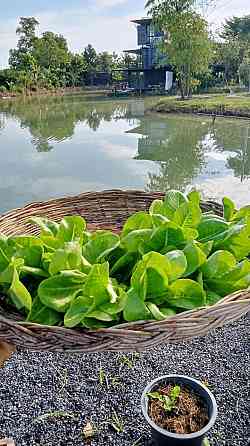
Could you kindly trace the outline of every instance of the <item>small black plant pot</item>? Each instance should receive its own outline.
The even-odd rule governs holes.
[[[182,375],[165,375],[153,380],[145,389],[142,395],[141,404],[143,414],[148,424],[150,425],[155,445],[160,446],[201,446],[203,441],[204,437],[214,424],[217,416],[217,405],[214,397],[210,391],[200,382],[195,379]],[[148,416],[148,393],[152,392],[159,388],[162,385],[170,384],[168,383],[187,387],[193,390],[204,402],[208,410],[209,421],[200,431],[190,434],[178,434],[167,431],[156,425],[152,419]]]

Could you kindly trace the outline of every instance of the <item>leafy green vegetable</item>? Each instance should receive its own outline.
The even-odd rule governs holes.
[[[215,240],[215,239],[217,235],[222,233],[228,229],[228,224],[227,222],[220,219],[216,216],[205,215],[207,216],[203,216],[201,221],[197,228],[199,233],[199,241],[203,243],[207,242],[211,240]]]
[[[150,237],[140,245],[140,251],[144,253],[150,252],[152,251],[159,252],[163,254],[174,249],[179,249],[185,245],[185,239],[182,228],[178,227],[175,223],[164,223],[159,227],[152,231]]]
[[[84,235],[84,232],[86,228],[86,223],[84,219],[82,217],[78,216],[65,216],[61,221],[58,229],[57,236],[58,239],[64,242],[79,241],[82,243]]]
[[[164,202],[161,200],[154,200],[151,204],[149,211],[149,213],[151,216],[155,215],[159,215],[163,217],[167,218],[168,214],[167,209],[165,209]]]
[[[171,306],[179,308],[192,309],[205,305],[205,293],[200,284],[192,280],[188,279],[179,279],[172,284],[171,284],[169,288],[167,297],[167,301]]]
[[[176,211],[182,204],[187,203],[188,203],[188,199],[180,191],[172,190],[168,192],[167,192],[165,197],[164,204],[165,211],[166,215],[167,216],[172,220]]]
[[[120,239],[118,235],[114,234],[109,231],[97,231],[91,235],[90,239],[83,247],[82,252],[85,259],[91,264],[98,263],[103,260],[114,250],[118,247],[120,243]]]
[[[209,290],[207,290],[206,295],[206,304],[209,305],[213,305],[220,301],[222,298],[219,294],[213,291]]]
[[[23,259],[26,266],[34,267],[35,268],[39,268],[44,250],[42,245],[43,245],[42,241],[33,236],[19,237],[14,238],[15,243],[16,251],[15,249],[14,257]]]
[[[14,272],[16,271],[18,274],[24,265],[24,260],[22,259],[16,259],[12,258],[12,259],[7,267],[4,271],[0,273],[0,284],[11,284],[13,280]]]
[[[168,286],[168,277],[171,270],[171,266],[169,260],[164,256],[159,253],[155,252],[151,252],[144,255],[142,260],[138,263],[134,272],[131,279],[131,285],[141,298],[145,300],[146,296],[156,296],[161,294],[165,292]]]
[[[53,326],[58,324],[61,320],[61,315],[57,312],[46,306],[41,302],[38,296],[36,296],[32,304],[31,310],[27,318],[28,321],[31,321],[40,324]]]
[[[152,230],[150,229],[138,229],[140,230],[135,230],[130,232],[124,237],[121,238],[121,244],[124,249],[129,252],[135,252],[140,251],[141,246],[142,246],[147,242],[149,241],[152,235]]]
[[[232,220],[234,221],[241,222],[239,221],[245,222],[246,219],[250,217],[250,205],[248,205],[241,208],[241,209],[233,214]]]
[[[57,223],[46,218],[40,217],[33,217],[30,219],[30,223],[32,223],[40,227],[41,231],[41,236],[56,236],[58,232],[59,226]]]
[[[148,213],[144,211],[135,213],[125,222],[120,235],[104,230],[99,230],[91,233],[86,230],[86,221],[80,216],[66,216],[59,222],[54,222],[42,217],[33,217],[30,222],[39,226],[41,232],[39,236],[28,235],[8,237],[0,234],[0,293],[6,297],[8,304],[14,305],[28,321],[48,325],[64,324],[67,328],[82,327],[94,329],[111,326],[124,322],[155,319],[160,321],[182,311],[219,303],[222,297],[235,291],[250,287],[250,205],[237,210],[233,202],[227,196],[223,200],[224,217],[216,215],[212,212],[202,213],[200,206],[200,194],[194,190],[187,196],[178,191],[168,191],[164,200],[155,200],[151,205]]]
[[[183,252],[186,257],[187,263],[187,267],[183,275],[185,277],[190,275],[196,271],[206,260],[206,255],[203,250],[201,250],[198,244],[194,242],[190,242],[184,247]]]
[[[175,407],[175,405],[179,397],[181,390],[180,386],[176,385],[170,390],[169,395],[166,395],[160,392],[152,392],[147,394],[147,396],[153,399],[156,399],[162,403],[163,409],[167,412],[171,412]]]
[[[199,192],[195,190],[194,190],[190,192],[187,197],[188,197],[189,202],[190,202],[200,207],[201,196]]]
[[[223,214],[226,221],[231,221],[233,218],[235,211],[235,205],[233,201],[227,197],[224,197],[223,200]]]
[[[11,258],[12,254],[13,256],[13,251],[10,247],[8,243],[8,238],[3,235],[0,234],[0,272],[4,271],[8,266],[10,262]]]
[[[82,260],[82,250],[81,245],[77,242],[66,242],[62,248],[56,250],[50,257],[50,262],[48,271],[52,276],[58,273],[63,270],[72,270],[80,268]]]
[[[222,296],[232,293],[235,291],[247,288],[250,286],[250,261],[246,259],[233,266],[235,267],[229,269],[223,273],[217,275],[213,275],[213,277],[205,278],[204,280],[208,288],[212,291],[217,293]]]
[[[175,212],[173,216],[173,221],[178,225],[184,228],[196,228],[199,224],[201,219],[202,213],[199,206],[198,205],[191,202],[187,202],[189,203],[184,203],[179,206]]]
[[[93,301],[92,307],[90,311],[106,303],[117,303],[118,297],[110,280],[109,275],[109,266],[108,262],[104,262],[106,263],[93,265],[93,266],[88,276],[87,276],[83,291],[86,296],[92,297]]]
[[[79,295],[72,301],[69,308],[66,313],[64,317],[64,325],[69,328],[73,328],[79,324],[83,321],[87,313],[93,302],[93,298],[88,296],[83,295]]]
[[[205,279],[207,279],[219,277],[224,274],[228,271],[232,269],[236,264],[236,260],[234,256],[229,252],[227,251],[220,250],[218,251],[217,251],[209,257],[207,261],[202,265],[201,270]]]
[[[122,233],[122,237],[123,237],[130,233],[131,231],[143,229],[151,229],[152,227],[152,219],[150,215],[147,213],[142,211],[134,214],[128,218],[123,227]]]
[[[147,303],[147,307],[151,313],[155,320],[163,320],[170,316],[172,316],[176,314],[176,311],[170,308],[159,308],[156,304],[152,303],[148,302],[150,303]]]
[[[81,292],[83,288],[83,284],[86,280],[86,276],[82,273],[82,282],[77,281],[74,274],[70,274],[66,275],[61,274],[56,276],[46,279],[39,285],[38,290],[38,295],[42,303],[46,306],[55,310],[59,312],[65,312],[68,308],[70,304],[73,300],[75,296]]]
[[[134,288],[130,288],[130,289],[127,294],[127,301],[123,312],[123,316],[125,320],[125,321],[129,321],[146,320],[151,318],[152,316],[150,312],[145,304],[144,300],[139,296]]]
[[[37,277],[41,277],[45,278],[49,277],[49,275],[46,271],[41,268],[32,267],[28,266],[22,266],[20,270],[22,275],[22,276],[27,275],[29,275]]]
[[[8,291],[8,294],[18,309],[20,309],[24,308],[27,310],[31,310],[32,303],[32,299],[30,294],[26,287],[23,284],[19,279],[18,273],[16,269],[14,267],[13,276],[13,277],[11,285]]]
[[[169,252],[164,256],[169,260],[171,267],[169,274],[169,281],[171,282],[179,278],[184,275],[184,274],[187,269],[187,258],[184,253],[184,252],[179,250],[175,250]]]
[[[215,239],[214,244],[214,249],[221,249],[230,251],[234,255],[237,260],[241,260],[245,257],[249,255],[250,251],[250,217],[245,224],[235,224],[230,226],[227,230],[222,233]]]

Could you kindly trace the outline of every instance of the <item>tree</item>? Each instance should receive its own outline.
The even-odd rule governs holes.
[[[174,66],[179,84],[182,98],[190,96],[193,88],[197,83],[196,76],[207,72],[209,67],[209,62],[211,58],[211,45],[208,30],[208,24],[204,18],[194,10],[195,0],[148,0],[146,4],[149,13],[152,15],[154,24],[163,32],[165,36],[160,45],[160,50],[166,55],[168,62]]]
[[[101,72],[111,73],[113,66],[113,55],[108,53],[106,50],[105,52],[99,53],[98,58],[98,70],[103,71]]]
[[[245,15],[247,16],[239,17],[234,17],[230,19],[226,20],[223,31],[221,35],[222,38],[227,39],[234,39],[236,38],[242,41],[246,41],[250,42],[250,15]]]
[[[35,32],[36,28],[39,24],[39,22],[33,17],[21,17],[20,19],[18,28],[16,30],[16,34],[20,36],[19,39],[17,46],[20,51],[26,52],[26,53],[31,51],[33,47],[33,45],[35,38]]]
[[[246,57],[241,64],[239,68],[239,72],[240,78],[243,82],[248,88],[250,94],[250,57]]]
[[[67,66],[67,74],[69,85],[75,87],[81,85],[83,82],[83,75],[87,68],[86,62],[83,55],[77,54],[72,54],[71,52],[70,57],[70,61],[68,65]]]
[[[19,25],[16,30],[16,34],[20,37],[17,44],[17,49],[10,49],[9,64],[12,68],[23,69],[24,59],[27,54],[31,54],[33,50],[34,44],[36,40],[35,32],[36,28],[40,23],[33,17],[20,17]]]
[[[86,63],[87,79],[92,85],[93,83],[93,78],[97,71],[98,61],[98,56],[95,49],[94,48],[91,44],[87,44],[89,45],[84,49],[83,55]]]
[[[226,84],[232,81],[237,81],[239,68],[244,56],[244,49],[236,38],[224,41],[216,42],[214,44],[214,48],[213,63],[219,65],[223,66],[224,70],[224,80]]]
[[[158,24],[165,24],[166,17],[175,16],[184,12],[189,11],[194,4],[196,0],[148,0],[145,7],[148,9],[148,12]]]
[[[43,33],[42,37],[36,40],[33,52],[34,56],[37,61],[38,65],[39,65],[45,68],[57,68],[69,62],[69,53],[66,39],[61,35],[56,34],[48,31]]]
[[[211,57],[211,44],[209,38],[207,22],[199,14],[192,11],[187,11],[180,13],[171,15],[166,17],[164,29],[167,36],[161,46],[169,61],[175,68],[180,88],[182,98],[190,96],[196,84],[196,76],[207,72],[209,68],[209,64]]]
[[[7,88],[8,89],[10,84],[12,83],[15,84],[17,79],[17,71],[12,68],[8,68],[6,69],[0,70],[0,86],[3,86]]]
[[[239,17],[234,17],[231,19],[227,20],[220,35],[223,41],[218,41],[215,45],[215,62],[224,65],[224,76],[226,83],[233,81],[238,81],[240,72],[240,66],[242,74],[241,78],[248,86],[248,80],[246,83],[246,73],[247,65],[244,61],[248,59],[250,39],[250,14],[249,16]]]
[[[41,38],[37,39],[35,42],[33,52],[34,57],[41,69],[46,75],[48,82],[51,86],[58,87],[64,87],[67,81],[66,78],[67,66],[70,62],[70,55],[66,39],[61,35],[56,34],[48,31],[43,33]]]

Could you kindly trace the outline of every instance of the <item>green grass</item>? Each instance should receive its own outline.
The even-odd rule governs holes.
[[[167,97],[159,101],[152,109],[152,111],[167,113],[176,113],[180,112],[187,113],[198,113],[222,115],[227,116],[250,117],[250,95],[233,96],[219,95],[212,95],[208,96],[196,96],[187,100],[181,100],[175,97]]]

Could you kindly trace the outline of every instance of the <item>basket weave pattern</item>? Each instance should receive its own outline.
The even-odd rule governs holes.
[[[18,320],[18,315],[7,314],[4,309],[0,308],[0,339],[31,350],[63,352],[61,351],[74,352],[132,351],[142,351],[166,342],[179,342],[194,337],[206,335],[210,330],[224,325],[238,319],[250,310],[250,290],[244,290],[233,294],[224,298],[214,306],[184,312],[161,321],[143,321],[124,324],[110,328],[93,331],[89,330],[68,329],[64,327],[53,327],[35,324]],[[8,236],[24,234],[39,234],[39,229],[26,221],[32,216],[44,216],[56,221],[60,220],[66,215],[81,215],[87,220],[89,230],[102,229],[109,229],[119,232],[124,222],[132,213],[142,210],[147,210],[154,199],[162,198],[162,193],[150,193],[139,191],[128,191],[113,190],[109,191],[84,193],[74,197],[69,197],[42,202],[29,204],[23,208],[13,210],[0,217],[0,232]],[[222,215],[222,207],[215,202],[203,202],[202,207],[203,211],[213,210],[217,215]]]

